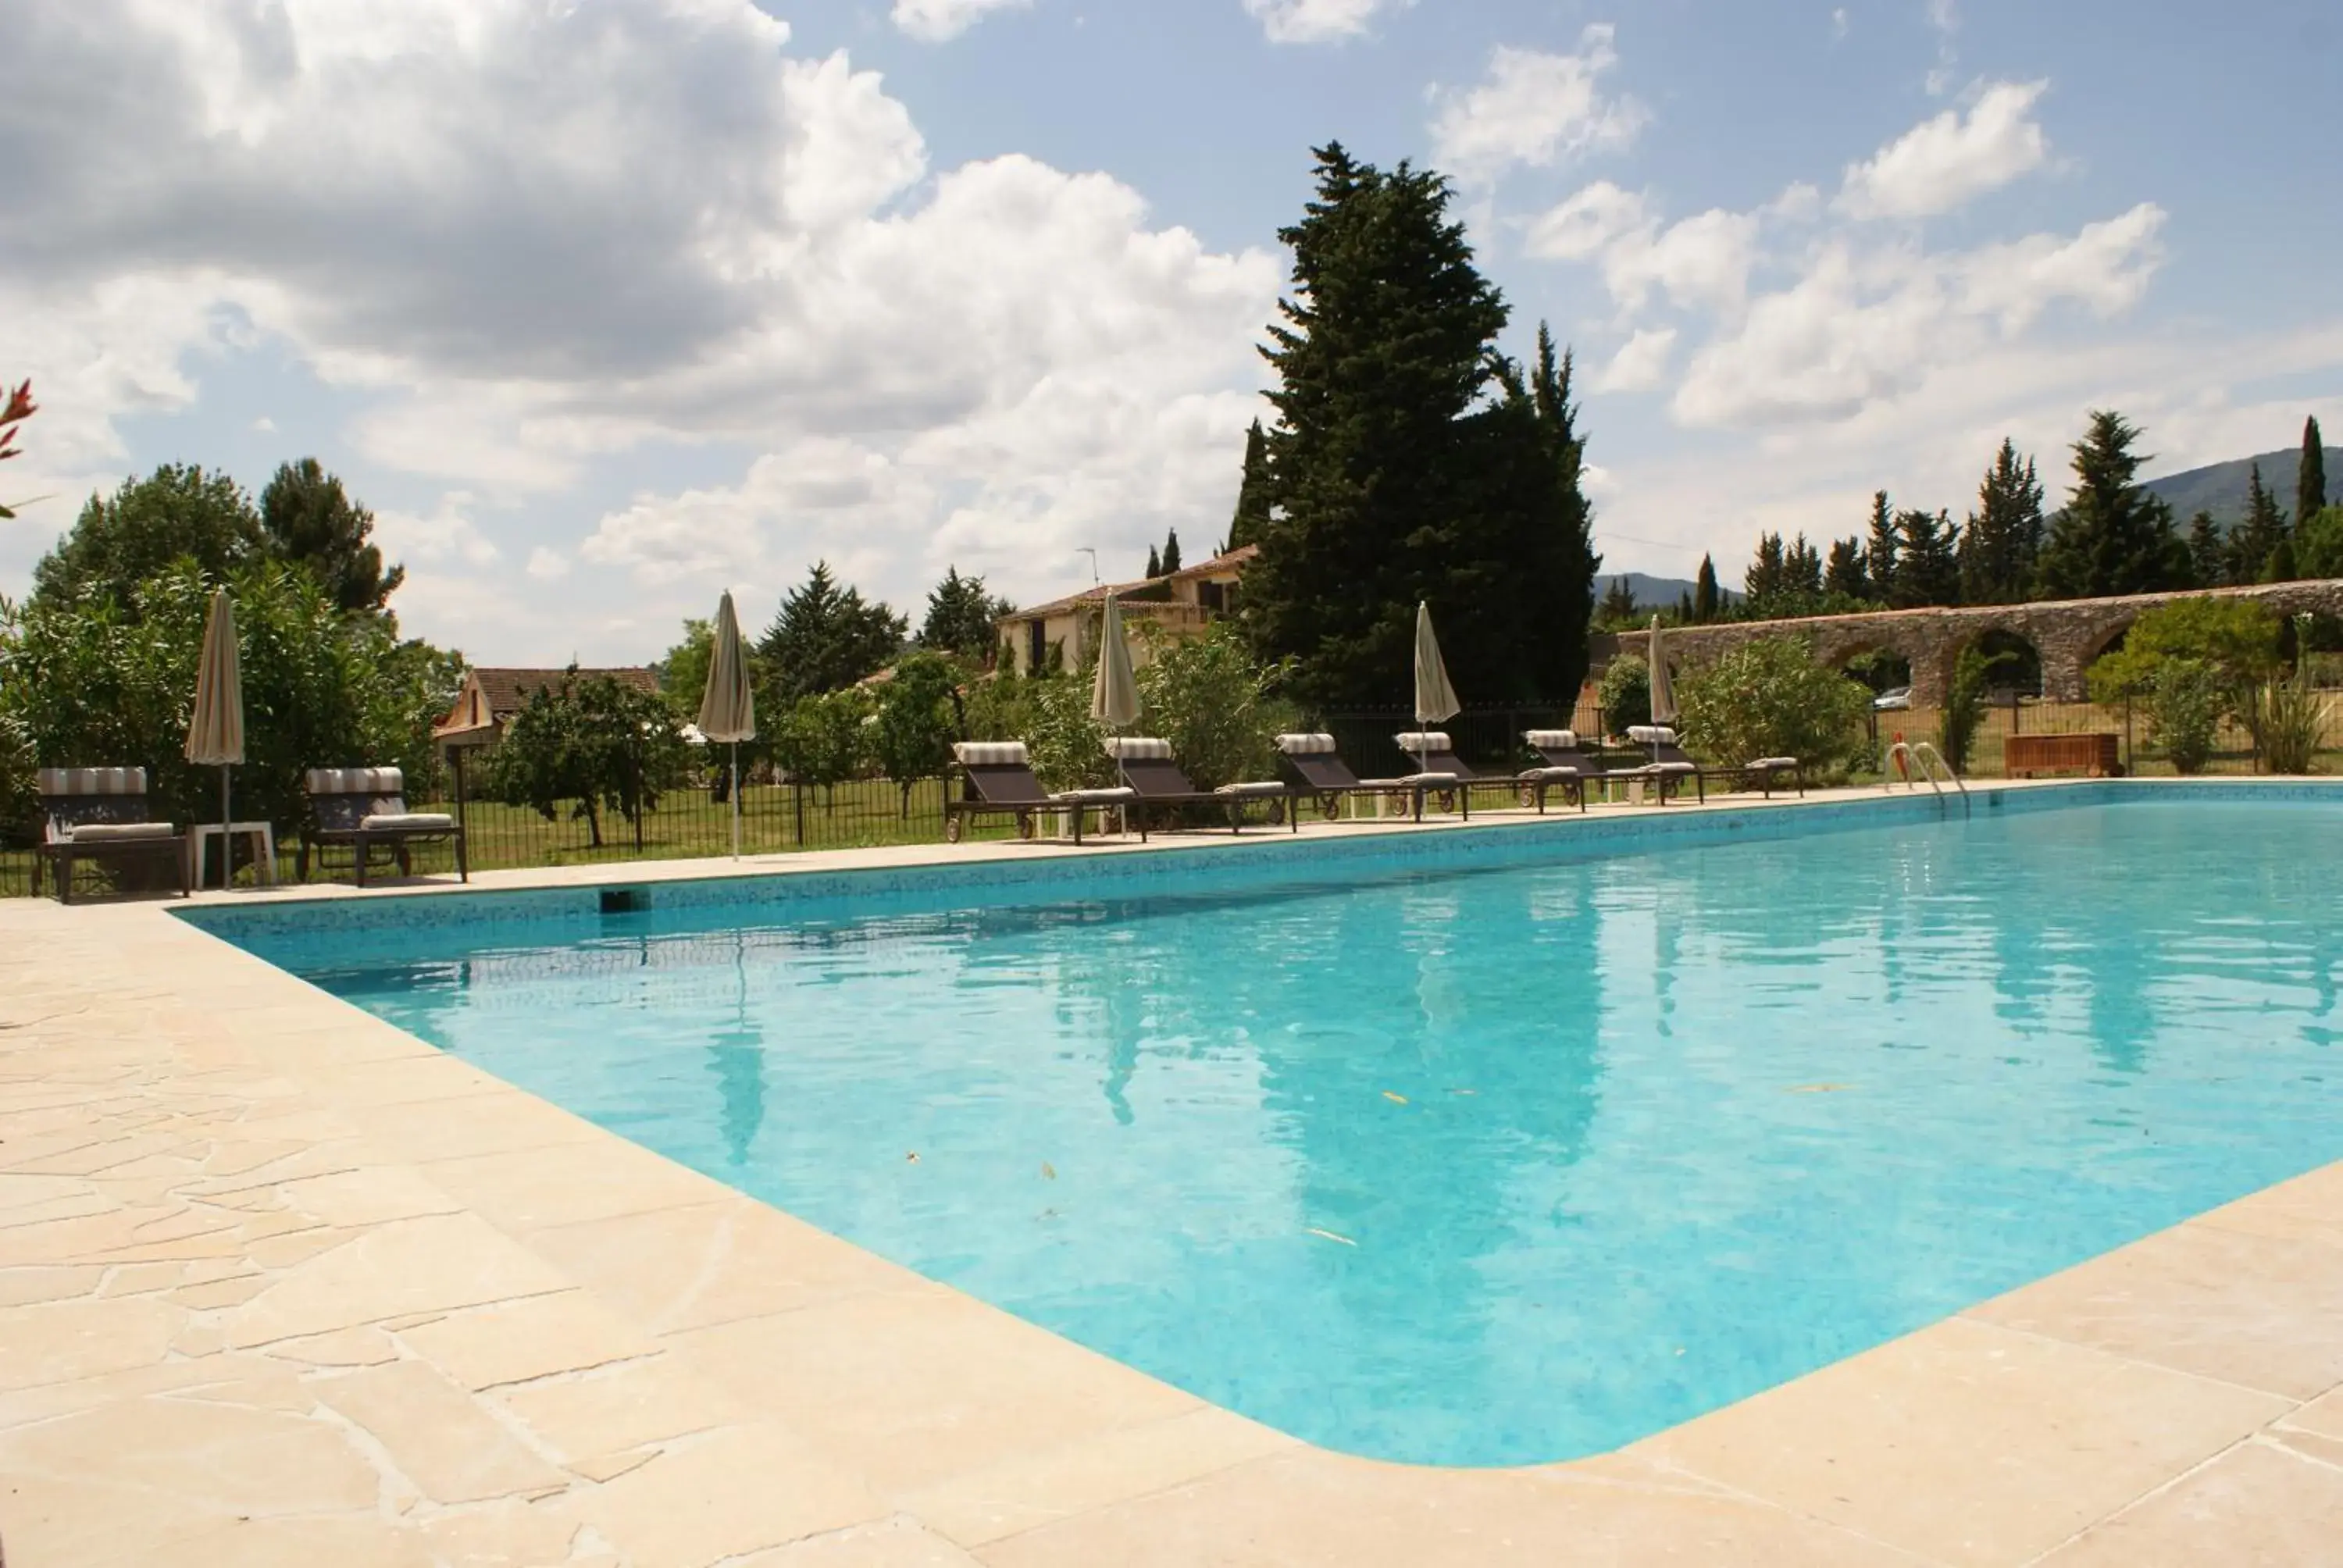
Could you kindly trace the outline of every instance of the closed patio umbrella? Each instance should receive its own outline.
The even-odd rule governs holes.
[[[1101,618],[1100,656],[1094,678],[1091,719],[1116,731],[1137,722],[1141,709],[1130,649],[1124,637],[1121,616],[1117,598],[1110,593],[1104,600]]]
[[[1655,614],[1652,621],[1648,638],[1649,688],[1652,723],[1655,726],[1674,726],[1679,717],[1664,653],[1661,618]]]
[[[738,743],[756,737],[753,693],[732,596],[728,589],[722,596],[713,631],[709,669],[697,727],[709,743],[727,743],[730,748],[730,788],[732,854],[739,857],[740,814]]]
[[[224,588],[216,590],[209,611],[198,667],[192,717],[183,754],[191,764],[221,768],[223,888],[228,885],[231,859],[230,768],[245,760],[245,736],[237,640],[230,598]]]
[[[1420,733],[1431,724],[1444,721],[1461,710],[1461,705],[1447,675],[1427,604],[1420,600],[1416,620],[1414,648],[1414,715]],[[1426,759],[1418,758],[1420,767]]]

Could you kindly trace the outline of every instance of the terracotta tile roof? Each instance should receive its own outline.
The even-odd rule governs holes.
[[[1258,556],[1259,546],[1245,545],[1172,574],[1119,583],[1097,585],[1089,589],[1039,605],[1019,608],[1000,618],[1001,623],[1029,620],[1063,612],[1081,605],[1101,601],[1110,594],[1123,596],[1157,585],[1194,578],[1239,568]]]

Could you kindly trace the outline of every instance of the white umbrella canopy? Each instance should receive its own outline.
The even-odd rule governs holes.
[[[1462,709],[1446,671],[1427,604],[1420,600],[1416,620],[1414,646],[1414,716],[1420,731],[1431,724],[1445,721]]]
[[[230,598],[225,588],[216,590],[209,610],[197,672],[192,716],[183,755],[197,766],[218,766],[221,769],[223,889],[227,885],[230,869],[230,840],[226,830],[232,819],[229,769],[245,760],[245,732],[237,639]]]
[[[710,662],[697,728],[709,743],[728,743],[731,748],[729,790],[733,857],[739,856],[740,810],[737,753],[739,742],[756,738],[753,691],[732,596],[728,589],[722,596],[712,632]]]
[[[1655,614],[1651,623],[1648,640],[1649,683],[1652,723],[1656,726],[1674,726],[1678,719],[1678,709],[1665,658],[1661,618]]]
[[[1121,614],[1117,599],[1111,594],[1105,598],[1101,618],[1100,656],[1094,678],[1091,719],[1117,731],[1138,721],[1141,714],[1141,702],[1130,650],[1123,632]]]

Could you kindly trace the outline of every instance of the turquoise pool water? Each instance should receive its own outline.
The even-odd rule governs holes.
[[[1513,829],[1512,865],[1346,859],[1194,855],[1194,879],[931,887],[848,900],[779,899],[602,916],[513,902],[497,925],[337,924],[203,922],[429,1041],[739,1189],[1186,1389],[1320,1444],[1388,1459],[1473,1466],[1554,1460],[1607,1449],[1783,1381],[2343,1153],[2337,1049],[2343,964],[2343,799],[2126,798],[1893,823],[1845,811],[1794,837],[1707,829],[1672,845]]]

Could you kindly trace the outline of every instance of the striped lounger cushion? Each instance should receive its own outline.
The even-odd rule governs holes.
[[[1580,741],[1574,731],[1567,729],[1532,729],[1524,732],[1524,739],[1530,747],[1543,750],[1560,749],[1577,749]]]
[[[37,775],[37,790],[40,795],[56,797],[92,796],[144,796],[147,791],[146,769],[142,767],[112,767],[106,768],[40,769]]]
[[[1171,759],[1173,756],[1173,748],[1168,739],[1141,737],[1108,737],[1104,742],[1105,754],[1122,759]]]
[[[1334,737],[1326,733],[1283,733],[1275,737],[1275,744],[1280,751],[1289,755],[1332,755],[1337,751]]]
[[[956,742],[953,748],[955,759],[964,767],[1030,766],[1030,753],[1025,743],[1014,741]]]
[[[306,786],[309,793],[316,795],[353,794],[397,796],[404,794],[403,770],[396,767],[372,768],[338,768],[308,769],[306,775]]]

